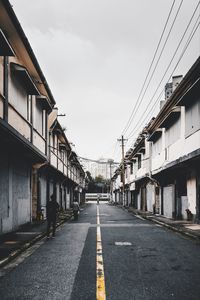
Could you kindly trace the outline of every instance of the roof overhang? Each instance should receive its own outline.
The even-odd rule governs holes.
[[[173,108],[161,123],[160,126],[162,128],[169,128],[171,124],[172,124],[179,118],[181,111],[181,107],[179,106],[177,106]]]
[[[15,56],[14,49],[13,51],[12,47],[8,41],[2,30],[0,28],[0,56]]]
[[[138,152],[135,154],[135,157],[141,157],[142,153]]]
[[[59,143],[59,149],[62,150],[67,150],[67,145],[64,143]]]
[[[48,98],[42,95],[40,95],[36,97],[36,100],[41,104],[42,108],[46,109],[47,111],[51,111],[52,109],[52,108],[49,102]]]
[[[192,102],[193,102],[195,98],[196,100],[196,97],[200,95],[200,78],[198,78],[194,84],[187,90],[187,92],[183,95],[178,104],[184,106],[190,106]]]
[[[149,136],[147,140],[150,141],[155,142],[156,141],[161,137],[162,133],[162,129],[160,128],[157,129]]]
[[[141,147],[138,152],[139,153],[140,153],[144,154],[145,152],[145,147]]]
[[[28,94],[31,95],[40,95],[40,93],[37,88],[28,72],[23,66],[13,63],[11,63],[11,67],[13,72],[15,73],[17,77],[25,88]]]

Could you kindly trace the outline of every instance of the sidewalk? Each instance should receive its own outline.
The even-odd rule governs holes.
[[[27,249],[41,239],[46,236],[47,221],[40,221],[38,222],[30,223],[20,226],[17,231],[12,232],[0,235],[0,268],[2,267],[21,253],[25,250]],[[57,227],[69,220],[72,216],[72,212],[73,211],[69,210],[63,213],[60,213],[57,222]]]
[[[170,219],[160,215],[156,215],[150,212],[141,211],[133,208],[131,207],[124,207],[120,205],[117,206],[125,209],[129,212],[142,217],[153,222],[165,227],[169,229],[180,233],[188,237],[197,240],[195,241],[200,241],[200,224],[195,224],[191,221],[183,220],[176,220]]]

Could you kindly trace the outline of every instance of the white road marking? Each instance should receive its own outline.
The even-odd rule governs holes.
[[[133,244],[130,242],[115,242],[115,245],[118,246],[130,246]]]
[[[103,257],[102,248],[101,232],[100,223],[99,210],[99,206],[97,206],[97,241],[96,260],[96,300],[106,300],[105,280],[104,273]]]

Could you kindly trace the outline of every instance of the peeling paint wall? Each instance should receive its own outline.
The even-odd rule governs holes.
[[[29,164],[25,160],[21,158],[12,158],[6,154],[1,154],[0,166],[0,190],[1,220],[1,232],[4,233],[15,229],[19,226],[23,224],[31,221],[31,209],[32,211],[31,202],[31,168]]]
[[[171,185],[163,187],[163,215],[169,218],[173,218],[173,216],[175,209],[174,205],[175,199],[175,190],[174,185]]]
[[[147,211],[153,212],[154,211],[155,199],[155,189],[153,184],[149,184],[146,186],[147,194]]]
[[[194,174],[187,180],[187,187],[188,203],[188,209],[194,214],[196,214],[196,178]]]
[[[2,225],[3,219],[7,218],[9,215],[9,165],[8,158],[5,154],[4,156],[0,155],[0,209],[0,221],[1,219],[0,226],[0,234],[3,230]]]
[[[46,218],[46,212],[47,196],[47,181],[46,176],[41,176],[39,180],[40,180],[40,201],[41,207],[43,214],[44,218]]]

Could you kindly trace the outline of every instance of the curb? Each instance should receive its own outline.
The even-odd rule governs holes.
[[[132,211],[125,207],[118,207],[121,208],[132,214],[137,216],[137,215],[141,216],[145,219],[154,223],[156,223],[170,230],[174,231],[187,237],[195,240],[199,242],[200,242],[200,236],[195,235],[191,233],[181,229],[170,225],[155,219],[153,216],[151,217],[146,216],[145,214],[141,214],[137,212]]]
[[[0,261],[0,268],[4,267],[7,264],[13,260],[22,253],[26,250],[32,246],[37,242],[46,236],[46,231],[41,233],[31,240],[31,241],[24,244],[18,249],[10,253],[9,256]],[[56,226],[56,228],[60,227],[60,226],[68,221],[72,218],[72,216],[68,218],[68,219],[60,221]]]
[[[168,224],[164,223],[153,218],[149,218],[145,216],[142,216],[146,219],[150,221],[158,224],[164,227],[166,227],[166,228],[179,233],[188,237],[197,240],[195,241],[200,241],[200,237],[193,234],[185,231],[179,228],[177,228]]]

